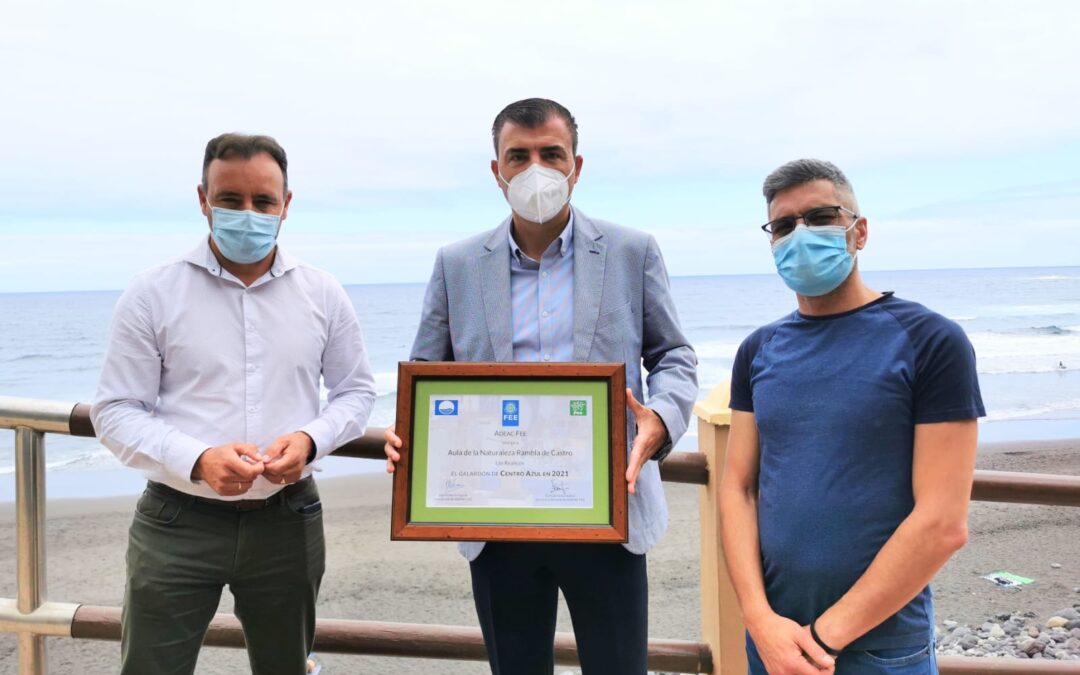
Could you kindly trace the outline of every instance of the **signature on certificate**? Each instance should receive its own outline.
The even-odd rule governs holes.
[[[549,494],[554,495],[560,494],[563,495],[568,495],[569,490],[564,481],[552,480],[551,483],[551,489]]]
[[[463,489],[465,486],[457,481],[453,478],[449,478],[444,481],[443,490],[448,493]]]

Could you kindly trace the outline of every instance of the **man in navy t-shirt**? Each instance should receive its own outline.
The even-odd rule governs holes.
[[[734,363],[731,391],[732,422],[720,500],[726,559],[748,631],[747,650],[751,673],[811,675],[835,669],[836,673],[937,673],[933,649],[934,619],[929,580],[964,543],[976,448],[976,419],[984,414],[972,347],[958,325],[918,304],[870,289],[862,282],[855,258],[868,239],[867,219],[860,214],[851,185],[836,166],[819,160],[796,160],[776,169],[763,184],[770,221],[763,227],[770,239],[778,273],[796,295],[799,310],[753,332],[740,346]]]

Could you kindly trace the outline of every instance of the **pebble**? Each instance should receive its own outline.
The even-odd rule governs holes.
[[[1059,563],[1052,563],[1051,562],[1050,567],[1054,569],[1059,569],[1063,566]]]
[[[937,631],[939,637],[937,651],[941,654],[974,657],[1008,657],[1080,662],[1080,617],[1080,603],[1058,611],[1042,621],[1032,612],[998,613],[984,623],[967,626],[953,620],[942,621],[945,630]]]
[[[1029,655],[1033,655],[1034,653],[1043,651],[1044,646],[1034,639],[1029,637],[1021,641],[1018,645],[1019,650]]]
[[[962,648],[966,650],[976,648],[979,644],[979,638],[974,635],[968,635],[960,640],[959,645]]]

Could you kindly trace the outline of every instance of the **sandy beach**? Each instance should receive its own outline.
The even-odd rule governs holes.
[[[390,480],[383,474],[333,478],[321,482],[328,547],[328,569],[320,596],[321,617],[476,626],[467,565],[451,544],[389,542]],[[1080,545],[1080,508],[974,503],[971,510],[969,543],[941,572],[935,582],[938,624],[947,619],[977,624],[998,612],[1032,612],[1043,621],[1055,611],[1080,601]],[[48,598],[59,601],[119,606],[123,595],[126,535],[136,496],[89,500],[50,500],[48,507]],[[666,484],[672,519],[666,537],[649,555],[651,637],[699,639],[697,486]],[[1080,475],[1080,440],[983,445],[978,466],[985,469]],[[117,672],[119,643],[49,639],[51,672],[57,674],[101,675]],[[487,673],[485,664],[323,655],[324,674],[425,672],[455,674]],[[15,597],[14,521],[13,504],[0,504],[0,597]],[[197,673],[211,675],[249,673],[245,656],[240,650],[204,649]],[[1035,583],[1017,590],[1002,589],[979,577],[1001,569],[1035,579]],[[3,634],[0,638],[0,675],[17,673],[15,637]],[[561,608],[558,630],[570,630],[569,615]],[[231,611],[231,597],[224,593],[221,611]]]

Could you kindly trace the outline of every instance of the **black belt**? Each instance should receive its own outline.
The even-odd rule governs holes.
[[[284,503],[288,497],[304,490],[313,482],[313,478],[309,476],[299,481],[288,485],[276,493],[264,499],[253,499],[225,500],[208,498],[192,495],[153,481],[148,481],[148,485],[152,490],[164,493],[171,496],[229,511],[249,511],[258,510],[270,506]]]

